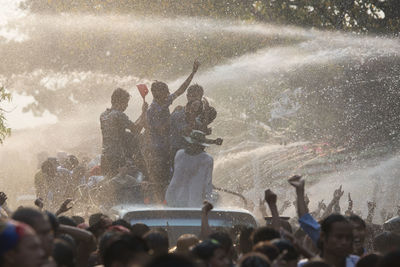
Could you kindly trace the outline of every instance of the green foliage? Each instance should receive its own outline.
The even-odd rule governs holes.
[[[2,144],[5,138],[11,134],[11,129],[7,127],[6,123],[4,122],[6,121],[5,114],[6,111],[2,108],[0,106],[0,144]],[[6,92],[5,88],[4,87],[0,87],[0,103],[6,101],[11,101],[11,94]]]

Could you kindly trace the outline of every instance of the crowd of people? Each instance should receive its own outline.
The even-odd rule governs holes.
[[[400,216],[398,215],[381,224],[374,223],[375,204],[369,204],[368,218],[364,219],[353,213],[353,202],[349,196],[349,205],[344,215],[339,213],[341,209],[339,203],[344,194],[342,187],[335,190],[332,200],[326,207],[321,201],[316,211],[310,212],[308,208],[309,201],[306,196],[305,181],[301,176],[293,176],[288,181],[295,190],[297,217],[290,220],[280,216],[277,205],[278,196],[267,188],[263,201],[267,204],[271,215],[268,223],[255,229],[247,226],[235,227],[236,231],[210,227],[208,216],[213,207],[211,203],[205,201],[202,207],[201,230],[198,236],[190,232],[179,237],[176,244],[170,244],[167,228],[150,229],[146,224],[138,223],[133,225],[122,219],[113,219],[103,213],[96,213],[85,218],[71,213],[71,199],[65,200],[53,214],[40,200],[35,201],[36,208],[28,207],[20,207],[14,211],[7,206],[7,194],[0,193],[1,216],[0,221],[0,265],[9,267],[18,266],[36,267],[43,266],[106,266],[166,266],[189,267],[193,266],[224,267],[293,267],[389,267],[400,266]],[[260,209],[265,209],[265,205],[260,205]]]
[[[209,214],[213,208],[212,185],[213,159],[204,149],[212,144],[222,145],[222,138],[207,139],[212,132],[210,125],[218,114],[204,96],[204,90],[199,84],[189,86],[200,65],[196,60],[190,75],[172,95],[167,84],[156,80],[151,86],[153,101],[149,107],[145,100],[146,91],[141,91],[143,98],[142,113],[134,123],[125,113],[130,97],[129,93],[121,87],[113,91],[111,98],[111,107],[100,115],[103,147],[101,156],[91,159],[60,153],[55,157],[41,156],[40,168],[35,176],[36,200],[33,207],[19,207],[13,211],[7,204],[7,195],[0,191],[0,266],[11,267],[21,266],[34,267],[54,266],[65,267],[112,266],[181,267],[233,267],[389,267],[400,266],[400,208],[397,215],[381,212],[383,224],[374,224],[375,202],[368,202],[368,215],[364,220],[359,213],[353,210],[353,201],[348,193],[348,207],[343,213],[339,203],[344,194],[342,187],[335,190],[331,201],[326,205],[321,201],[314,212],[309,211],[310,200],[306,194],[305,181],[301,176],[293,176],[288,181],[295,191],[297,216],[291,218],[281,217],[282,212],[292,203],[284,198],[282,208],[277,208],[278,196],[268,188],[258,208],[266,219],[265,225],[254,228],[242,223],[230,229],[213,228],[209,220]],[[154,203],[177,207],[201,207],[200,228],[199,234],[189,232],[180,236],[175,244],[170,243],[168,227],[154,229],[142,223],[131,224],[123,219],[110,217],[103,211],[117,203],[132,203]],[[97,192],[99,212],[89,215],[89,209],[84,213],[71,207],[78,204],[77,197],[82,203],[93,199],[93,192]],[[187,105],[176,107],[171,114],[169,109],[175,99],[187,92]],[[265,203],[271,211],[268,217]]]

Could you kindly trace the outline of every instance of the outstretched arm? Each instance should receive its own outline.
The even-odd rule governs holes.
[[[146,115],[148,107],[148,103],[144,101],[142,107],[142,113],[138,119],[133,123],[129,129],[130,131],[136,135],[138,135],[141,131],[145,125],[146,119]]]
[[[203,240],[207,238],[212,232],[210,227],[209,225],[208,216],[209,212],[213,209],[213,205],[209,202],[208,201],[204,201],[203,206],[201,213],[201,229],[199,238]]]
[[[192,73],[189,76],[184,82],[174,93],[174,97],[176,98],[183,94],[186,90],[190,84],[200,65],[199,61],[195,60],[194,64],[193,65]]]
[[[369,202],[368,203],[368,213],[366,221],[368,223],[372,223],[375,211],[376,205],[377,204],[373,201]]]
[[[343,196],[344,192],[342,189],[342,185],[340,185],[340,187],[334,191],[333,199],[332,200],[327,207],[322,217],[323,218],[327,217],[328,216],[332,213],[333,207],[339,202],[341,197]]]

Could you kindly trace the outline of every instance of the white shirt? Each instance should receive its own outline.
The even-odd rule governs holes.
[[[346,259],[346,267],[355,267],[359,259],[359,257],[355,255],[349,255]],[[298,262],[298,267],[302,267],[304,264],[308,262],[308,260],[306,259],[304,260],[302,260]]]
[[[174,172],[173,177],[167,189],[165,198],[169,206],[180,207],[201,207],[205,199],[209,200],[212,192],[212,183],[213,161],[212,156],[205,152],[195,155],[188,155],[183,148],[176,153],[174,164]]]

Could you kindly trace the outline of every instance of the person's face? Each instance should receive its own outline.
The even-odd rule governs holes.
[[[340,258],[344,258],[352,252],[353,244],[353,230],[351,224],[346,222],[337,222],[333,224],[329,235],[324,234],[324,236],[322,236],[323,244],[324,251],[335,256]]]
[[[351,222],[351,223],[353,227],[353,238],[354,236],[353,244],[353,248],[354,252],[357,252],[363,249],[364,244],[366,236],[366,229],[364,229],[362,225],[356,222]]]
[[[19,243],[12,256],[13,260],[14,266],[37,267],[41,266],[45,261],[45,252],[41,244],[40,240],[38,236],[33,234],[28,234],[21,238]]]
[[[123,112],[127,109],[128,105],[130,99],[128,98],[125,99],[125,100],[120,103],[120,110]]]
[[[190,102],[189,106],[188,104],[188,109],[186,111],[189,115],[194,116],[195,116],[199,115],[201,110],[202,104],[202,102],[197,100],[196,101]]]
[[[187,100],[188,102],[197,101],[195,100],[201,101],[203,95],[195,92],[196,93],[187,94]]]
[[[50,256],[52,253],[53,248],[54,234],[47,216],[43,216],[35,219],[34,223],[32,226],[36,232],[41,242],[41,244],[46,254],[46,256]]]
[[[228,267],[229,265],[229,260],[227,256],[225,251],[221,248],[217,248],[219,249],[216,249],[213,256],[210,260],[209,265],[210,263],[210,267]]]
[[[169,94],[170,94],[168,87],[161,89],[158,96],[157,97],[157,101],[161,104],[163,104],[167,102]]]

